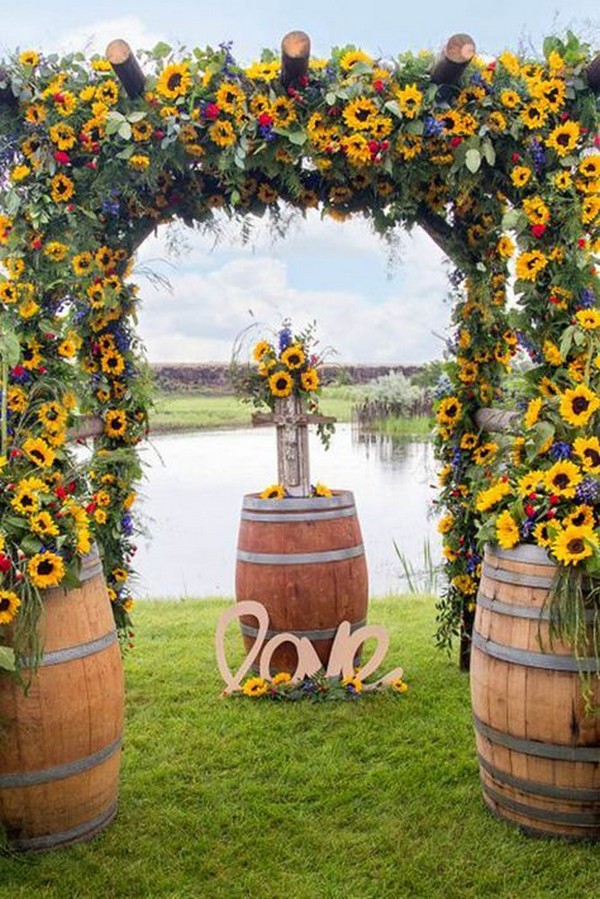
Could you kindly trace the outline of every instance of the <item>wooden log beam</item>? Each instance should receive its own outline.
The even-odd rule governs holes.
[[[475,54],[476,48],[473,38],[466,34],[460,33],[450,37],[445,46],[440,56],[435,63],[430,76],[432,83],[441,85],[456,83],[464,70]]]
[[[521,431],[522,425],[522,415],[518,412],[492,408],[481,408],[476,413],[475,418],[478,426],[484,430],[491,432],[517,434]]]
[[[128,96],[132,99],[139,96],[143,93],[145,84],[145,76],[128,43],[120,38],[110,42],[106,48],[105,55],[123,86]]]
[[[84,440],[93,437],[101,436],[104,431],[104,422],[100,417],[96,416],[81,416],[67,432],[67,439],[72,442]]]
[[[588,85],[594,93],[599,94],[600,92],[600,54],[598,54],[589,65],[585,71]]]
[[[307,77],[311,45],[309,36],[305,32],[296,30],[286,34],[282,40],[281,47],[282,60],[281,65],[281,83],[286,89],[291,87],[296,88],[303,86],[303,81]]]

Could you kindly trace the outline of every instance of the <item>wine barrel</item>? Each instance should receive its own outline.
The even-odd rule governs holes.
[[[266,639],[286,631],[309,639],[326,668],[336,630],[341,621],[348,620],[353,631],[366,623],[368,596],[368,577],[363,543],[353,495],[350,491],[337,491],[330,497],[263,499],[254,494],[244,496],[238,540],[236,574],[236,601],[255,600],[265,605],[271,624]],[[297,661],[295,648],[286,642],[274,652],[272,662],[275,670],[293,672]],[[251,647],[257,632],[255,620],[243,617],[240,622],[247,652]]]
[[[30,672],[25,659],[24,678],[32,677],[27,691],[6,675],[0,679],[0,825],[12,850],[44,850],[89,839],[108,825],[116,813],[124,703],[123,673],[120,650],[98,551],[83,558],[78,589],[53,588],[43,591],[43,610],[38,629],[44,651],[38,668]]]
[[[540,546],[521,546],[511,550],[486,547],[474,625],[471,662],[471,694],[481,781],[485,802],[495,814],[536,835],[595,840],[600,839],[600,717],[586,712],[582,696],[580,670],[592,674],[593,704],[600,707],[600,682],[595,657],[576,660],[567,646],[549,640],[548,611],[544,606],[557,568]]]

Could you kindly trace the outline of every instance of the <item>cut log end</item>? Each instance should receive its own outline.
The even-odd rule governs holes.
[[[283,57],[288,57],[292,59],[296,59],[309,58],[311,47],[310,37],[303,31],[296,30],[288,33],[283,37],[281,44],[281,49]]]
[[[127,61],[132,55],[131,49],[128,43],[121,39],[115,39],[108,44],[105,53],[106,59],[113,65],[119,65]]]
[[[600,92],[600,54],[598,54],[589,65],[586,70],[586,76],[588,85],[594,93],[599,94]]]
[[[473,58],[476,52],[476,47],[473,38],[467,34],[459,33],[450,37],[446,44],[444,51],[444,55],[449,61],[460,64],[466,64]]]

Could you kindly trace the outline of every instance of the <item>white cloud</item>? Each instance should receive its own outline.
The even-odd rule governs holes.
[[[114,39],[120,38],[124,40],[130,45],[134,52],[141,48],[150,49],[163,39],[161,35],[149,29],[138,15],[125,15],[121,17],[110,19],[98,19],[93,22],[71,29],[59,36],[58,41],[51,49],[60,53],[82,51],[90,55],[94,53],[104,54],[107,45]]]

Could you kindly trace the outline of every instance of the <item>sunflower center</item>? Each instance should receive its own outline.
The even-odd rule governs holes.
[[[576,414],[580,414],[586,412],[589,406],[589,400],[585,397],[579,396],[574,399],[572,405],[572,409]]]
[[[173,91],[179,88],[181,84],[181,73],[173,73],[169,78],[167,83],[169,90]]]
[[[54,563],[50,560],[43,560],[38,564],[37,571],[38,575],[46,576],[52,574],[54,571]]]
[[[585,544],[582,538],[574,538],[568,542],[567,549],[571,555],[578,555],[582,553],[585,548]]]
[[[559,488],[559,489],[563,489],[569,485],[570,481],[568,475],[564,473],[560,473],[555,477],[553,482],[555,486]]]
[[[0,613],[6,611],[10,608],[10,604],[8,599],[4,598],[0,599]]]
[[[583,454],[586,459],[589,463],[592,468],[600,467],[600,453],[592,448],[587,448]]]

